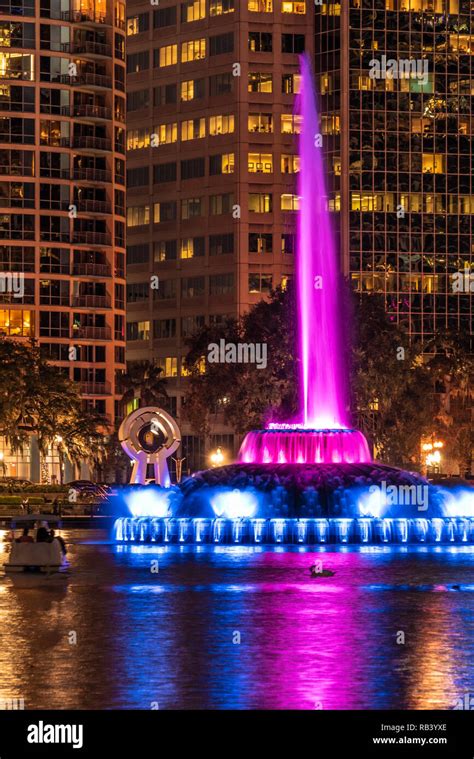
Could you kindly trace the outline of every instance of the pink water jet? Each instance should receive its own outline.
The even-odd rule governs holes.
[[[242,463],[280,464],[287,463],[366,463],[371,461],[368,445],[361,431],[349,429],[347,407],[347,374],[344,367],[342,295],[337,252],[332,232],[325,185],[323,145],[315,97],[313,79],[309,59],[305,55],[300,57],[302,79],[298,110],[303,122],[299,140],[300,168],[298,176],[298,193],[300,197],[296,267],[296,285],[298,324],[299,387],[300,411],[297,423],[270,425],[267,430],[248,433],[240,449],[238,461]]]

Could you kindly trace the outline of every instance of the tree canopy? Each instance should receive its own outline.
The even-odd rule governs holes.
[[[56,443],[61,455],[67,456],[73,464],[79,464],[82,459],[94,464],[99,463],[104,454],[104,434],[106,430],[107,420],[92,409],[84,408],[79,386],[70,380],[62,369],[47,362],[41,354],[40,347],[33,341],[24,343],[1,337],[0,342],[0,433],[13,450],[22,450],[31,434],[36,435],[40,452],[44,457],[52,443]]]
[[[409,338],[402,326],[395,323],[386,312],[383,297],[377,294],[352,294],[348,310],[346,363],[349,368],[352,423],[362,430],[374,447],[376,457],[392,465],[419,466],[421,437],[444,433],[458,454],[462,452],[466,462],[470,457],[471,424],[455,418],[452,402],[447,412],[446,396],[435,392],[440,385],[453,397],[460,394],[465,405],[472,406],[469,388],[472,384],[473,364],[467,340],[448,333],[436,336],[426,345]],[[296,349],[294,292],[290,289],[274,291],[268,301],[261,301],[239,320],[228,320],[224,326],[206,326],[189,339],[186,362],[191,374],[185,398],[185,414],[195,430],[206,433],[218,413],[238,433],[262,427],[268,420],[283,421],[293,418],[298,408],[298,361]],[[223,338],[226,342],[267,343],[267,367],[261,370],[251,363],[210,363],[205,361],[210,343],[217,343]],[[317,341],[317,324],[313,336]]]

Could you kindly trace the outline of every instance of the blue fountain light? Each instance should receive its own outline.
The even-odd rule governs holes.
[[[170,491],[149,485],[144,488],[135,488],[125,492],[123,497],[126,505],[130,513],[135,517],[158,517],[163,518],[169,515],[171,506]]]
[[[253,491],[249,490],[243,491],[235,488],[233,489],[223,489],[214,494],[210,498],[210,502],[214,512],[217,517],[225,517],[230,519],[241,518],[252,518],[257,512],[259,504],[257,496]]]
[[[460,487],[450,490],[441,487],[440,489],[443,495],[445,510],[446,515],[452,517],[467,517],[474,518],[474,490]]]

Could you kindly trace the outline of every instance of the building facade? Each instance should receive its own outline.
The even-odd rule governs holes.
[[[315,61],[322,116],[328,132],[324,145],[330,192],[329,203],[335,214],[345,272],[358,292],[380,292],[385,298],[387,311],[430,351],[430,340],[434,333],[448,329],[463,335],[473,334],[474,248],[474,192],[472,176],[474,165],[474,133],[472,111],[474,88],[473,4],[468,0],[354,0],[315,5]],[[455,413],[458,400],[447,395],[444,400],[447,414]],[[456,462],[445,461],[445,471],[456,471]],[[474,409],[468,407],[457,411],[474,417]]]
[[[295,139],[301,123],[294,113],[294,98],[299,86],[298,54],[305,51],[313,56],[314,16],[312,3],[289,0],[197,0],[181,3],[162,0],[157,8],[142,0],[130,0],[127,9],[127,360],[156,360],[169,380],[170,410],[179,420],[184,437],[181,455],[186,457],[183,471],[204,467],[209,451],[219,445],[230,458],[238,442],[218,418],[208,441],[187,426],[181,409],[186,378],[182,360],[186,353],[185,339],[203,324],[223,322],[227,316],[237,317],[292,274],[295,233],[297,152]]]
[[[118,399],[115,374],[125,369],[125,4],[116,0],[0,0],[0,267],[2,286],[0,296],[0,335],[17,340],[37,339],[46,358],[61,367],[81,388],[85,405],[94,407],[113,423]],[[33,439],[30,450],[15,456],[2,446],[5,475],[39,480],[39,459]],[[53,449],[48,460],[50,477],[59,479],[57,452]],[[11,287],[21,281],[22,296]]]
[[[470,0],[350,0],[316,6],[316,65],[323,117],[331,128],[326,145],[327,169],[331,187],[331,206],[340,213],[341,248],[355,290],[384,293],[388,311],[413,334],[427,341],[436,330],[451,328],[467,333],[472,332],[473,302],[469,292],[456,286],[458,273],[474,265],[473,241],[474,193],[472,186],[473,154],[472,96],[474,92],[472,38],[473,6]]]

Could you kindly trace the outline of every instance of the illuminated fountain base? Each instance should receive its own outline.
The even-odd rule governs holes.
[[[371,459],[369,448],[366,440],[361,432],[351,429],[312,429],[301,427],[297,425],[270,425],[270,429],[252,431],[247,434],[241,446],[238,459],[239,463],[274,464],[294,463],[301,464],[340,463],[369,463]]]
[[[419,475],[372,462],[355,464],[236,464],[199,472],[169,489],[132,487],[123,491],[120,503],[112,511],[119,516],[114,525],[114,539],[119,542],[158,544],[268,544],[272,545],[363,544],[451,544],[474,543],[474,488],[466,487],[452,490],[431,485]]]
[[[281,544],[307,545],[330,544],[433,544],[474,543],[474,518],[414,518],[410,519],[396,518],[392,519],[360,518],[321,519],[247,518],[175,518],[123,517],[116,520],[114,528],[114,539],[119,542],[162,544],[228,544],[232,545],[247,544],[253,545],[264,544],[276,545]]]

